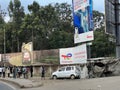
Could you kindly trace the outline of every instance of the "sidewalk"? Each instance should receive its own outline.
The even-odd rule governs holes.
[[[13,79],[15,78],[0,78],[0,80],[5,82],[14,84],[21,88],[31,88],[43,86],[43,83],[41,82],[39,81],[41,80],[37,81],[35,81],[39,78],[32,78],[28,79],[20,78]]]

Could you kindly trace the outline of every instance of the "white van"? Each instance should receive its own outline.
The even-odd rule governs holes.
[[[80,74],[80,67],[78,66],[66,66],[59,68],[57,71],[52,73],[52,77],[53,79],[62,78],[72,78],[70,79],[80,78],[81,77]]]

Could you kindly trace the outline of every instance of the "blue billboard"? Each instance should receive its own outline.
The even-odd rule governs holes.
[[[74,20],[73,23],[74,21],[75,33],[77,33],[79,34],[91,31],[93,31],[93,4],[92,0],[73,0],[73,18]]]

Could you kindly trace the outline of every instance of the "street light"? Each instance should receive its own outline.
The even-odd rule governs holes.
[[[7,60],[6,59],[6,36],[5,31],[6,33],[5,29],[5,25],[4,27],[4,57],[3,61]],[[7,13],[6,14],[5,10],[1,10],[1,5],[0,8],[0,15],[4,18],[5,17]]]

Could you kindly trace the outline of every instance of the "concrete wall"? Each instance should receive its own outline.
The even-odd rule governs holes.
[[[58,61],[60,60],[58,60],[59,58],[59,49],[53,49],[51,50],[47,50],[35,51],[31,52],[34,54],[32,54],[33,56],[31,58],[31,64],[40,62],[48,59],[48,62],[50,58],[52,62],[52,59]],[[21,55],[23,55],[22,52],[18,52],[20,53],[7,53],[5,54],[6,60],[6,61],[12,63],[10,64],[18,66],[29,65],[27,64],[23,64],[22,61],[23,56]],[[3,61],[4,54],[2,54],[2,59]]]

